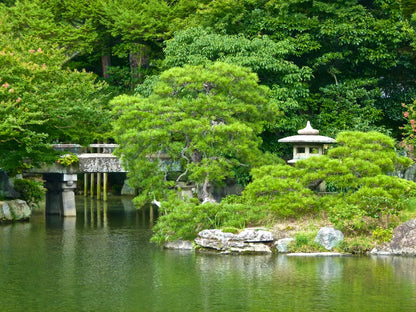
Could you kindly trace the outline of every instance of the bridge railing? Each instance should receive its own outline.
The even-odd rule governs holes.
[[[114,149],[118,147],[118,144],[112,144],[105,143],[101,144],[91,144],[89,145],[89,149],[91,153],[103,153],[108,154],[106,153],[111,153],[115,150]]]
[[[116,144],[105,144],[107,143],[100,144],[96,143],[98,144],[91,144],[88,146],[84,146],[77,144],[55,144],[53,145],[53,149],[57,151],[63,151],[76,154],[76,155],[86,153],[96,153],[111,154],[118,145]]]

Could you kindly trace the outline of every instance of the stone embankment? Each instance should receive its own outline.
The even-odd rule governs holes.
[[[226,254],[231,253],[237,254],[250,253],[283,253],[289,256],[337,256],[346,255],[336,252],[332,252],[333,248],[343,241],[344,237],[340,231],[330,227],[322,227],[316,236],[314,241],[325,248],[328,252],[318,253],[291,253],[292,246],[297,241],[291,237],[279,237],[277,240],[272,233],[263,229],[246,229],[237,234],[224,232],[218,229],[208,230],[201,231],[193,242],[189,241],[182,241],[170,242],[165,245],[166,248],[175,249],[185,249],[190,250],[195,249],[212,250],[217,252]],[[392,240],[388,243],[373,249],[369,254],[376,255],[387,255],[416,256],[416,218],[400,225],[394,230]]]
[[[23,221],[29,219],[32,213],[32,210],[26,202],[22,200],[16,199],[17,200],[12,200],[0,201],[0,223],[5,222]]]
[[[172,249],[191,250],[196,248],[206,250],[212,250],[224,254],[270,254],[275,251],[281,253],[286,253],[290,255],[301,255],[299,254],[290,254],[290,245],[296,240],[293,238],[284,238],[275,240],[274,235],[270,232],[263,229],[250,228],[244,230],[238,234],[230,233],[217,229],[204,230],[200,232],[194,242],[188,241],[181,241],[169,242],[165,244],[165,248]],[[332,228],[322,228],[316,237],[316,242],[322,245],[328,250],[332,250],[339,242],[343,240],[343,236],[341,232]],[[338,256],[342,254],[331,252],[325,253],[317,253],[313,255]]]

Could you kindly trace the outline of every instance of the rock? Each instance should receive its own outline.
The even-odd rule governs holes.
[[[280,239],[277,241],[275,243],[276,248],[279,253],[288,253],[289,251],[288,247],[290,243],[294,242],[296,240],[293,238],[282,238],[284,239]]]
[[[265,243],[273,241],[273,237],[272,233],[263,230],[247,229],[236,235],[232,233],[222,232],[222,230],[215,229],[211,230],[204,230],[198,233],[198,237],[195,239],[195,243],[202,247],[213,249],[224,252],[249,253],[271,253],[271,249]]]
[[[416,255],[416,219],[411,220],[404,223],[399,226],[394,230],[392,239],[390,243],[390,248],[394,254],[407,255]]]
[[[0,222],[3,221],[9,222],[11,221],[15,221],[26,220],[30,218],[32,211],[28,204],[25,201],[17,199],[18,200],[11,200],[0,202]]]
[[[370,251],[370,255],[390,256],[395,254],[392,251],[390,247],[375,247]]]
[[[127,182],[128,181],[124,181],[124,183],[121,191],[121,195],[136,195],[136,190],[130,186]]]
[[[318,252],[314,253],[291,253],[287,254],[287,256],[302,257],[337,257],[352,256],[351,254],[347,254],[335,252]]]
[[[319,231],[316,237],[315,238],[315,242],[326,248],[324,249],[330,250],[343,241],[344,237],[341,231],[328,227],[324,227],[319,230]]]
[[[218,229],[214,229],[210,230],[204,230],[198,233],[198,237],[209,240],[217,240],[221,241],[226,240],[236,240],[236,235],[232,233],[225,232],[225,233]]]
[[[11,221],[13,220],[8,203],[4,202],[0,202],[0,221]]]
[[[243,243],[245,244],[241,247],[234,246],[230,247],[229,251],[231,252],[242,253],[272,253],[270,247],[262,243]]]
[[[246,244],[242,241],[238,241],[230,239],[225,239],[207,238],[199,237],[199,236],[195,239],[195,243],[202,247],[207,248],[214,249],[220,251],[228,251],[232,248],[237,250],[238,249],[243,249]]]
[[[192,242],[187,240],[178,240],[176,241],[171,242],[167,242],[164,244],[164,248],[168,249],[183,250],[192,250],[194,247]]]
[[[245,242],[270,242],[274,240],[273,234],[271,232],[263,230],[247,229],[245,229],[237,235],[237,240],[241,240]]]

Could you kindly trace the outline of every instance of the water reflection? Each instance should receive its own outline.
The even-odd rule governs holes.
[[[407,280],[410,282],[416,282],[416,257],[387,256],[371,256],[371,260],[374,262],[375,266],[378,266],[384,268],[388,267],[392,269],[391,273],[393,274],[394,278],[401,280]]]
[[[249,279],[256,278],[272,278],[272,268],[276,258],[271,255],[258,255],[254,256],[246,255],[242,256],[209,254],[198,254],[195,263],[200,273],[204,276],[223,276],[229,273],[244,274],[245,277]]]
[[[93,229],[102,228],[107,228],[109,225],[109,215],[112,216],[117,215],[117,218],[112,218],[111,222],[118,222],[121,216],[125,217],[123,221],[129,222],[134,221],[141,227],[151,229],[157,217],[158,210],[154,207],[148,207],[138,211],[132,202],[132,198],[126,197],[122,197],[114,198],[108,202],[100,201],[89,198],[81,197],[76,200],[77,210],[77,222],[85,227]]]
[[[293,257],[269,255],[239,256],[164,250],[149,243],[152,223],[157,216],[157,210],[136,211],[130,200],[113,199],[106,204],[81,197],[77,201],[78,213],[76,218],[36,215],[29,223],[0,226],[0,306],[6,311],[227,311],[416,311],[416,258],[392,257],[364,257],[330,258]]]

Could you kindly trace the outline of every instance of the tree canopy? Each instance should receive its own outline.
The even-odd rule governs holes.
[[[74,68],[91,70],[102,76],[121,93],[129,93],[149,77],[175,66],[202,65],[207,61],[219,61],[248,67],[259,75],[260,83],[269,86],[285,115],[263,134],[265,149],[281,153],[272,138],[292,133],[308,119],[326,135],[335,135],[342,130],[379,130],[392,133],[398,140],[401,134],[398,128],[403,124],[401,103],[410,103],[415,96],[415,69],[414,54],[415,38],[414,5],[409,1],[378,0],[374,1],[351,0],[347,1],[277,0],[253,1],[249,0],[187,1],[152,0],[139,2],[130,0],[61,1],[19,0],[0,4],[3,20],[1,27],[15,36],[26,35],[36,36],[65,48],[67,56],[67,65]]]
[[[28,158],[34,164],[49,160],[54,155],[50,147],[50,143],[73,142],[83,144],[88,143],[102,135],[109,130],[110,117],[108,113],[106,94],[106,84],[96,82],[94,74],[61,68],[67,59],[65,53],[54,45],[39,39],[30,37],[18,38],[0,33],[0,102],[2,106],[0,113],[0,167],[4,170],[18,170]]]
[[[187,181],[201,186],[202,200],[209,200],[208,185],[224,181],[228,177],[233,177],[235,171],[240,167],[249,169],[253,164],[261,160],[259,147],[261,143],[259,136],[267,120],[271,120],[278,115],[277,107],[269,98],[270,91],[267,87],[258,85],[258,77],[245,68],[223,63],[214,63],[206,65],[175,67],[162,73],[151,95],[147,97],[137,96],[121,96],[111,102],[115,107],[115,112],[118,118],[114,125],[115,136],[121,146],[119,152],[126,161],[130,178],[134,184],[140,186],[142,203],[157,197],[159,201],[163,196],[161,189],[169,187],[162,176],[167,173],[157,169],[161,166],[162,158],[180,162],[182,169],[175,181]]]
[[[194,65],[204,65],[217,61],[249,68],[259,76],[260,84],[268,86],[272,91],[271,96],[281,111],[285,113],[280,116],[279,120],[272,120],[266,129],[276,134],[291,131],[295,131],[302,120],[301,114],[306,112],[302,107],[301,103],[309,94],[308,83],[312,77],[312,71],[308,66],[300,67],[293,62],[288,60],[288,55],[294,52],[295,46],[289,40],[273,41],[267,36],[256,37],[251,39],[242,34],[234,35],[218,34],[199,27],[177,32],[174,37],[166,43],[165,56],[163,63],[163,68],[170,68],[175,66]]]
[[[223,39],[229,47],[220,51],[219,57],[235,62],[233,47],[228,36],[237,36],[252,40],[266,36],[277,45],[286,49],[280,57],[299,68],[308,69],[309,79],[304,80],[303,88],[307,90],[307,97],[297,97],[297,105],[291,110],[290,119],[299,114],[306,116],[326,135],[335,135],[342,130],[374,130],[383,128],[390,131],[399,139],[398,127],[403,123],[401,102],[408,103],[414,97],[415,91],[414,84],[415,64],[413,56],[414,25],[402,12],[412,7],[395,1],[318,1],[280,0],[252,2],[254,1],[219,1],[202,3],[198,11],[189,18],[189,23],[202,26]],[[207,35],[194,32],[193,39],[189,35],[191,31],[187,30],[188,38],[185,42],[182,35],[176,34],[174,41],[179,40],[175,51],[181,60],[185,54],[188,63],[195,62],[196,56],[211,53],[210,57],[215,56],[221,41],[208,40]],[[295,84],[291,84],[286,93],[300,89]],[[175,46],[169,42],[166,47],[168,61],[170,45]],[[264,83],[261,72],[252,67]],[[277,78],[274,83],[280,87],[284,86]],[[305,122],[298,119],[296,128]],[[273,81],[273,75],[267,72],[267,77]],[[201,50],[189,50],[200,45]],[[293,130],[287,124],[287,132]],[[186,52],[190,52],[190,57],[186,56]],[[263,64],[271,64],[267,60]],[[259,56],[251,51],[253,56]]]

